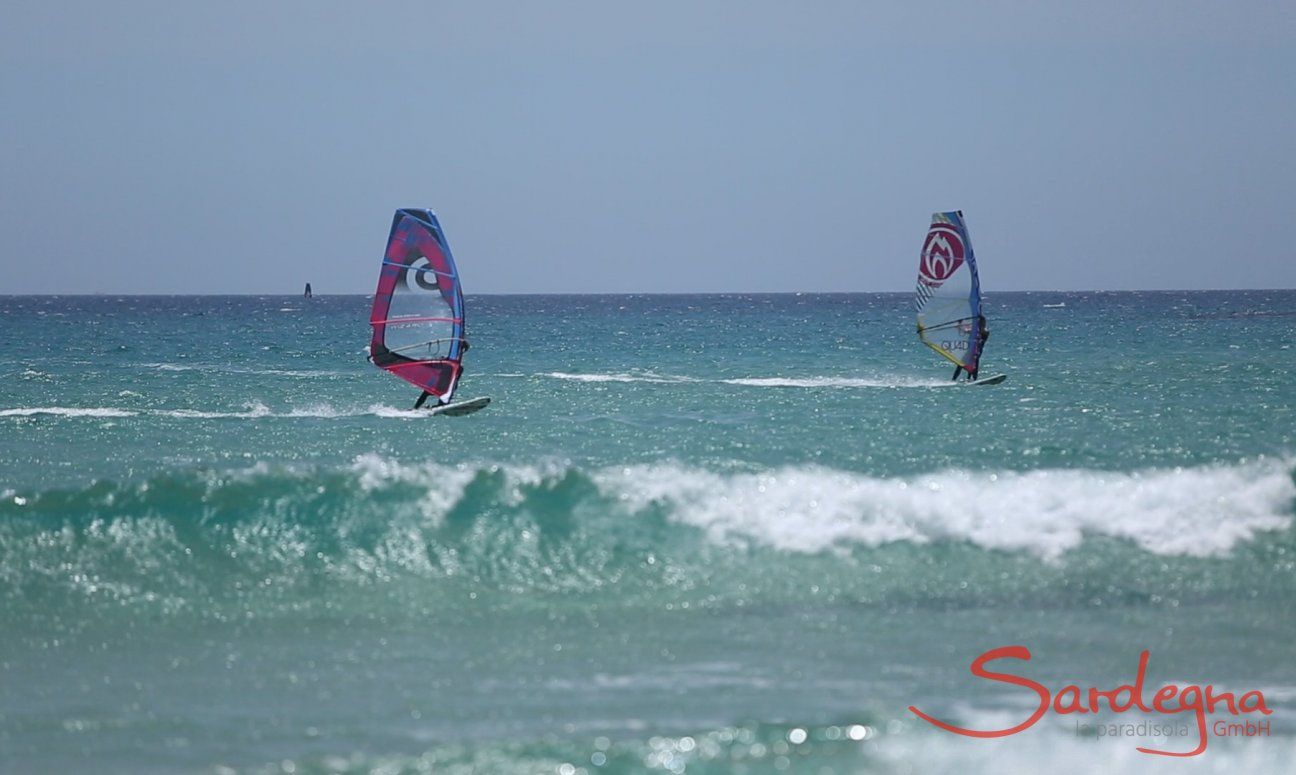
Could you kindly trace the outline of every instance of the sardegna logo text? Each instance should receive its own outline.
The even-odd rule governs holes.
[[[924,720],[945,731],[976,738],[1006,737],[1029,729],[1051,709],[1058,715],[1097,713],[1105,708],[1115,713],[1124,713],[1132,710],[1167,715],[1192,714],[1196,721],[1197,745],[1192,751],[1171,751],[1137,747],[1138,751],[1148,754],[1181,757],[1195,756],[1205,752],[1208,743],[1207,716],[1218,712],[1236,716],[1258,713],[1268,717],[1271,713],[1260,690],[1252,690],[1237,696],[1234,692],[1218,691],[1211,685],[1166,685],[1155,691],[1149,702],[1145,694],[1144,684],[1150,651],[1141,652],[1134,681],[1105,691],[1092,687],[1084,689],[1074,684],[1065,685],[1055,693],[1036,681],[1010,673],[993,671],[986,668],[987,663],[1002,659],[1031,660],[1030,650],[1023,646],[1005,646],[986,651],[971,662],[970,671],[976,677],[1029,689],[1038,696],[1038,704],[1033,713],[1016,726],[998,730],[976,730],[963,728],[940,720],[910,705],[909,710]],[[1268,733],[1268,721],[1257,721],[1256,728]]]

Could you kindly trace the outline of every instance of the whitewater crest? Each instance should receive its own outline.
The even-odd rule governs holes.
[[[966,541],[986,549],[1029,552],[1051,560],[1080,545],[1088,534],[1128,540],[1151,553],[1202,557],[1222,554],[1261,531],[1280,530],[1291,525],[1291,503],[1296,494],[1289,461],[1265,461],[1248,464],[1124,472],[1061,469],[1020,472],[973,472],[953,470],[913,477],[883,478],[819,467],[786,467],[754,473],[722,474],[675,465],[635,466],[597,473],[595,480],[634,511],[653,503],[667,504],[674,519],[701,529],[715,542],[746,540],[796,552],[817,552],[854,545],[875,546],[895,542]]]
[[[1295,460],[1263,459],[1240,463],[1121,472],[1083,469],[981,472],[948,470],[913,476],[882,477],[818,466],[789,466],[753,471],[719,471],[675,462],[608,467],[587,471],[554,461],[536,465],[406,463],[376,454],[359,455],[346,470],[371,495],[399,486],[421,491],[418,513],[435,523],[455,508],[474,508],[481,482],[489,482],[493,505],[519,509],[538,491],[547,494],[547,513],[569,516],[593,511],[630,520],[648,510],[663,510],[668,523],[699,529],[713,545],[755,544],[783,551],[810,554],[897,543],[967,542],[983,549],[1027,553],[1051,561],[1080,546],[1088,535],[1128,540],[1147,552],[1169,556],[1218,557],[1263,532],[1290,528],[1296,499]]]
[[[6,530],[46,532],[61,524],[121,523],[157,520],[190,534],[195,524],[217,529],[258,524],[265,530],[309,530],[333,543],[338,536],[383,534],[395,525],[410,529],[395,541],[442,542],[441,526],[479,519],[508,552],[521,536],[508,536],[522,521],[544,530],[560,524],[593,542],[622,541],[653,520],[671,528],[682,545],[703,542],[719,549],[757,547],[798,554],[838,554],[896,544],[964,543],[986,550],[1024,554],[1053,562],[1093,537],[1124,540],[1147,552],[1164,556],[1218,557],[1265,532],[1290,528],[1296,492],[1290,459],[1262,459],[1225,465],[1118,472],[1084,469],[981,472],[950,470],[910,476],[881,477],[813,465],[722,471],[676,463],[640,464],[586,470],[559,462],[535,465],[413,463],[368,453],[339,468],[258,464],[237,471],[179,470],[136,483],[97,483],[80,490],[7,491],[0,503],[0,521],[10,520]]]

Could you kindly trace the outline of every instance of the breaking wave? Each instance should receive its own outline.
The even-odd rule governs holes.
[[[1222,554],[1261,531],[1288,528],[1295,488],[1286,462],[1122,473],[1064,469],[992,473],[949,471],[913,478],[879,478],[829,469],[788,467],[755,473],[725,475],[681,467],[639,466],[595,476],[605,491],[614,492],[636,512],[653,503],[667,503],[675,519],[702,529],[714,541],[750,540],[788,551],[817,552],[857,545],[874,546],[896,542],[966,541],[987,549],[1029,552],[1050,560],[1080,546],[1087,534],[1127,539],[1153,554],[1206,556]]]
[[[1295,487],[1290,460],[1261,460],[1206,467],[1128,472],[1065,469],[999,473],[955,471],[892,479],[811,466],[725,473],[669,463],[608,468],[411,465],[370,454],[341,467],[295,468],[261,465],[238,471],[182,470],[128,483],[99,482],[84,488],[0,491],[0,608],[56,593],[183,606],[233,596],[288,594],[323,584],[366,585],[411,580],[433,583],[420,600],[476,592],[645,595],[698,604],[763,596],[793,602],[813,591],[864,604],[1101,601],[1146,602],[1229,594],[1291,594]]]

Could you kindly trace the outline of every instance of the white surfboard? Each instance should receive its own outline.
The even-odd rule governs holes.
[[[971,386],[980,385],[995,385],[1003,382],[1007,379],[1005,374],[996,374],[975,380],[950,380],[949,382],[936,385],[938,387]]]
[[[481,397],[467,400],[454,402],[436,406],[428,410],[430,415],[461,416],[471,414],[489,405],[491,401],[491,397]]]

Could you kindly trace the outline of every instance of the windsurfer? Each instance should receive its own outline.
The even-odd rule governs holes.
[[[425,403],[429,397],[433,395],[430,391],[423,391],[421,395],[417,400],[414,406],[414,409],[420,409]],[[471,347],[467,339],[460,339],[460,353],[466,352]]]
[[[979,362],[980,355],[982,354],[984,346],[990,335],[986,319],[983,315],[978,315],[978,344],[976,350],[976,361]],[[978,369],[974,367],[966,370],[968,381],[975,381],[977,378]],[[957,365],[952,380],[956,381],[965,369],[964,365]]]

